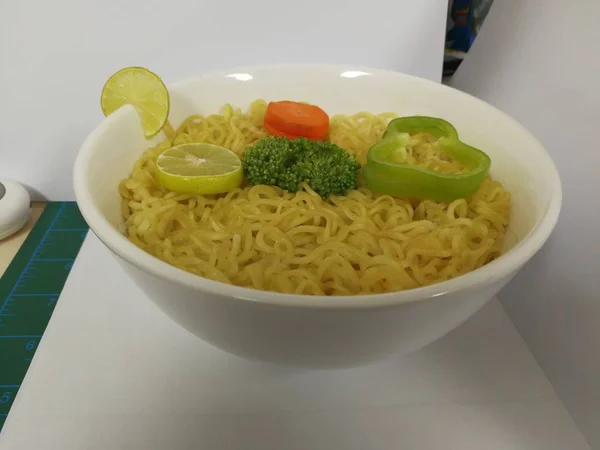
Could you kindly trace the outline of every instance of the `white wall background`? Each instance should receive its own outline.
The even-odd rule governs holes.
[[[305,0],[301,2],[262,0],[228,2],[199,0],[104,0],[95,2],[78,0],[19,0],[0,2],[0,177],[11,177],[27,184],[31,189],[52,200],[72,199],[71,170],[75,154],[86,135],[101,119],[99,96],[104,80],[122,66],[139,65],[150,67],[169,82],[219,68],[270,62],[314,62],[347,63],[407,71],[420,66],[418,75],[437,80],[441,79],[441,62],[445,32],[447,0],[372,0],[368,2]]]
[[[454,85],[496,105],[520,121],[544,142],[557,164],[562,177],[564,193],[563,211],[556,231],[546,246],[502,293],[500,299],[524,339],[593,448],[600,449],[600,142],[600,27],[600,0],[496,0],[468,57],[454,77]]]

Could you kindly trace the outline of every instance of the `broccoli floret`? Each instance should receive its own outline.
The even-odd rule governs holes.
[[[333,143],[314,141],[304,138],[300,138],[291,140],[283,137],[266,137],[245,150],[242,160],[245,177],[250,184],[258,184],[275,185],[289,192],[297,192],[300,188],[300,183],[305,182],[322,197],[326,199],[330,194],[339,195],[345,195],[348,190],[356,189],[360,167],[360,163],[356,162],[355,157]]]

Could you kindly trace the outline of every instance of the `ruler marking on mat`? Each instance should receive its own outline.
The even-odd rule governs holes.
[[[74,202],[49,203],[3,276],[0,280],[0,432],[45,330],[69,273],[88,231],[88,227]]]
[[[16,282],[3,303],[2,307],[0,307],[0,311],[1,313],[6,305],[6,300],[11,297],[12,297],[16,290],[23,285],[21,282],[24,276],[26,276],[30,269],[31,264],[35,258],[48,235],[49,231],[54,225],[59,215],[62,211],[64,207],[65,203],[62,203],[51,222],[49,226],[45,231],[40,241],[37,245],[33,253],[32,257],[27,263],[24,270],[21,273],[17,279]]]

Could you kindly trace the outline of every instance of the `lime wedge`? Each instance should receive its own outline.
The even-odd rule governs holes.
[[[134,106],[139,114],[145,136],[151,138],[160,132],[167,122],[170,106],[169,94],[167,88],[159,77],[147,69],[140,67],[127,67],[113,74],[104,85],[101,95],[101,108],[106,117],[127,103]]]
[[[191,143],[169,148],[159,155],[156,162],[156,179],[166,189],[177,192],[206,195],[224,193],[239,187],[243,180],[242,163],[237,155],[224,147],[203,143]]]

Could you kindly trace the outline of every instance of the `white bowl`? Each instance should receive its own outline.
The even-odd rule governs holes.
[[[443,283],[407,291],[387,294],[339,297],[287,295],[227,285],[188,273],[151,256],[131,243],[118,229],[122,222],[118,185],[130,172],[135,161],[152,142],[145,141],[136,111],[129,107],[122,108],[103,121],[85,141],[75,162],[74,185],[78,206],[93,232],[116,256],[122,268],[161,310],[173,320],[200,338],[226,351],[246,358],[302,367],[347,367],[365,364],[395,353],[415,350],[442,336],[462,323],[493,297],[544,244],[556,224],[561,206],[561,184],[556,168],[542,145],[518,123],[497,109],[475,98],[445,86],[414,77],[388,71],[332,65],[271,65],[236,69],[202,76],[170,86],[172,123],[179,124],[187,115],[214,113],[226,102],[244,108],[257,98],[302,100],[317,103],[329,113],[380,112],[392,111],[402,115],[425,115],[442,117],[454,124],[463,140],[486,151],[492,158],[492,176],[501,181],[514,196],[509,234],[516,238],[512,249],[493,262],[471,273]]]

